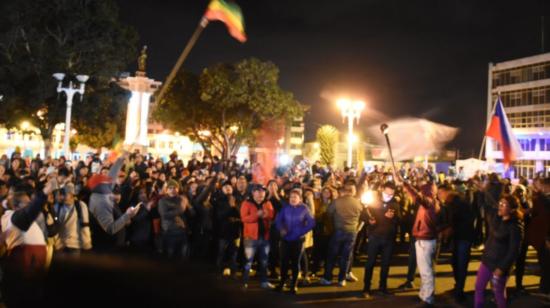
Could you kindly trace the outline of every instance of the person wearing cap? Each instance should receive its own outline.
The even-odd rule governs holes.
[[[237,255],[238,251],[241,227],[241,222],[240,215],[233,192],[233,187],[230,181],[226,180],[221,184],[221,189],[215,193],[212,199],[212,204],[214,209],[218,242],[218,247],[216,263],[219,269],[223,269],[223,276],[236,275],[237,269]]]
[[[166,185],[166,195],[161,198],[159,202],[158,208],[161,221],[163,251],[168,258],[180,258],[184,259],[188,257],[189,245],[188,234],[190,230],[188,217],[194,215],[194,210],[190,205],[189,200],[186,196],[178,194],[180,187],[178,182],[174,180],[169,180]]]
[[[506,283],[511,269],[519,253],[522,238],[521,231],[521,226],[517,216],[517,210],[519,206],[519,202],[517,198],[511,195],[504,195],[499,199],[498,208],[486,208],[489,224],[489,232],[484,251],[481,259],[481,263],[477,273],[475,288],[474,308],[479,308],[483,307],[484,301],[484,292],[489,281],[491,281],[494,297],[498,308],[503,308],[507,306],[506,299]]]
[[[395,199],[395,192],[396,188],[394,182],[387,182],[382,185],[382,191],[379,200],[369,207],[369,211],[370,215],[369,222],[367,261],[365,267],[363,295],[367,299],[371,298],[371,282],[374,268],[377,256],[380,255],[380,273],[379,292],[383,295],[389,295],[387,288],[387,281],[392,253],[397,232],[397,228],[399,221],[399,204]]]
[[[68,253],[74,253],[78,254],[81,250],[90,250],[92,247],[91,234],[89,224],[89,214],[87,205],[83,202],[77,199],[75,195],[75,186],[71,183],[67,183],[63,188],[59,190],[58,194],[62,196],[61,200],[54,205],[54,210],[55,220],[58,226],[58,234],[55,238],[54,242],[54,246],[57,251],[62,251]]]
[[[305,235],[313,229],[315,221],[307,206],[302,202],[302,191],[299,189],[291,189],[289,197],[289,203],[284,205],[280,212],[277,216],[275,221],[275,225],[280,234],[282,239],[280,244],[281,256],[281,279],[277,289],[282,291],[288,276],[288,270],[290,265],[292,272],[292,276],[290,288],[291,292],[297,294],[297,282],[300,269],[300,262],[304,249]]]
[[[265,188],[261,185],[257,184],[252,187],[252,198],[243,202],[240,211],[241,219],[243,223],[243,243],[246,262],[243,275],[244,286],[245,290],[248,286],[249,274],[256,253],[258,257],[259,271],[261,284],[259,285],[265,289],[272,289],[275,287],[267,281],[267,269],[268,257],[270,248],[269,241],[270,230],[271,224],[274,218],[274,213],[272,205],[266,198],[266,193]]]
[[[90,225],[92,236],[92,245],[94,250],[100,252],[116,252],[125,247],[125,242],[126,238],[125,230],[137,212],[136,208],[130,207],[123,213],[119,208],[114,205],[113,192],[115,181],[127,155],[127,153],[118,158],[109,171],[107,175],[101,173],[93,175],[89,180],[88,185],[92,192],[89,203],[90,213]]]

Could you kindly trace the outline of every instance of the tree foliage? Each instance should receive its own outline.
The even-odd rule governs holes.
[[[338,130],[334,127],[330,125],[324,125],[317,130],[316,135],[317,142],[319,142],[321,163],[325,165],[330,166],[334,164],[336,153],[336,148],[338,140]]]
[[[68,77],[65,81],[74,80],[74,75],[79,74],[91,75],[91,79],[87,83],[84,97],[75,96],[73,107],[73,120],[80,135],[84,136],[91,132],[95,135],[103,134],[109,126],[118,125],[121,108],[112,103],[118,100],[111,95],[118,92],[113,90],[112,77],[118,75],[136,55],[137,34],[134,30],[120,23],[118,19],[118,10],[113,0],[94,1],[90,0],[3,0],[0,5],[3,17],[0,21],[0,94],[4,94],[4,100],[0,106],[0,122],[9,127],[17,126],[23,119],[30,121],[33,125],[39,128],[46,145],[51,138],[55,124],[65,121],[66,99],[64,94],[58,95],[56,91],[57,81],[52,78],[54,72],[65,72]]]
[[[294,98],[293,94],[280,88],[278,83],[279,77],[279,69],[272,63],[252,58],[243,60],[234,64],[217,64],[204,69],[199,76],[180,70],[164,99],[155,109],[154,117],[168,128],[190,135],[194,141],[200,142],[205,149],[212,148],[226,157],[235,154],[243,143],[253,145],[258,132],[264,122],[269,121],[290,120],[294,117],[303,115],[303,106]]]

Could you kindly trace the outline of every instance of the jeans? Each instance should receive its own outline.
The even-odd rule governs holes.
[[[188,256],[189,247],[187,234],[183,233],[167,233],[163,235],[163,250],[168,258],[173,258],[177,257],[185,260]]]
[[[280,248],[279,250],[281,240],[280,238],[279,231],[275,228],[271,228],[270,235],[270,250],[268,264],[269,262],[269,269],[272,274],[276,273],[277,268],[280,267],[280,258],[281,260],[280,252]]]
[[[417,239],[415,243],[416,255],[417,263],[421,279],[421,284],[419,292],[419,296],[421,300],[429,304],[433,304],[434,300],[435,281],[433,265],[433,260],[435,255],[436,247],[436,240],[427,240]]]
[[[371,282],[374,268],[376,261],[377,256],[380,255],[381,257],[381,263],[379,287],[380,290],[387,290],[387,279],[389,271],[390,262],[394,244],[393,239],[387,239],[379,238],[374,236],[370,236],[368,241],[367,252],[367,261],[365,266],[364,287],[363,291],[370,291],[371,287]]]
[[[537,250],[537,254],[540,267],[541,271],[540,285],[539,290],[543,293],[550,293],[550,249],[544,246]]]
[[[408,254],[409,252],[408,259],[407,282],[412,282],[414,281],[417,267],[416,254],[416,250],[415,245],[416,239],[412,236],[408,239],[410,240]]]
[[[475,288],[474,308],[482,308],[484,303],[484,294],[487,283],[491,280],[492,287],[496,304],[498,308],[506,308],[506,283],[508,276],[504,275],[499,277],[493,275],[491,271],[485,264],[481,263],[477,274]]]
[[[253,263],[256,253],[258,257],[258,271],[261,283],[267,282],[267,272],[268,258],[270,249],[269,240],[255,240],[245,239],[243,245],[246,262],[244,267],[243,278],[245,284],[248,283],[249,277],[249,273]]]
[[[312,265],[312,273],[316,274],[321,268],[323,266],[327,256],[328,246],[330,238],[329,236],[323,234],[319,234],[314,232],[314,243],[312,257],[313,260]]]
[[[464,290],[465,283],[467,275],[469,259],[470,259],[470,251],[472,243],[470,241],[462,240],[455,240],[453,244],[453,250],[451,263],[453,271],[455,282],[455,286],[454,290],[456,295],[462,295]]]
[[[283,240],[280,242],[281,268],[281,286],[287,280],[288,276],[288,270],[290,266],[292,273],[291,288],[296,287],[298,277],[300,269],[300,261],[302,257],[304,251],[303,246],[304,242],[303,240],[291,241],[287,241]]]
[[[236,273],[237,269],[237,256],[239,244],[239,239],[232,240],[226,239],[218,239],[218,250],[216,264],[219,268],[224,268],[229,267],[232,273]]]
[[[516,289],[524,287],[523,286],[523,278],[525,271],[526,257],[528,248],[528,244],[526,240],[524,239],[521,244],[520,251],[516,260],[515,267],[515,273]]]
[[[333,274],[332,273],[337,257],[340,256],[339,271],[338,280],[341,281],[345,280],[348,268],[350,264],[350,256],[352,252],[354,241],[356,236],[354,232],[348,232],[337,230],[330,239],[329,246],[327,261],[325,265],[325,271],[324,278],[331,282]]]

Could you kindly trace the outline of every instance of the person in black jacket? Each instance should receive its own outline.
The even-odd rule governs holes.
[[[214,189],[217,181],[215,177],[211,177],[204,185],[197,188],[195,192],[191,192],[189,200],[195,213],[192,226],[192,240],[191,247],[193,256],[204,261],[204,258],[209,257],[210,245],[213,234],[213,225],[212,206],[210,202],[210,194]]]
[[[396,188],[394,182],[386,182],[382,187],[382,191],[379,202],[377,199],[374,205],[369,207],[369,229],[367,257],[367,261],[365,268],[363,295],[366,299],[371,299],[371,283],[373,271],[377,256],[381,255],[381,262],[379,290],[383,295],[389,295],[387,288],[387,279],[389,271],[389,267],[393,249],[399,221],[398,215],[400,207],[394,196]]]
[[[153,242],[152,219],[151,211],[152,207],[152,203],[150,202],[146,192],[146,189],[143,184],[138,190],[138,198],[139,202],[131,205],[139,208],[131,223],[128,228],[127,237],[130,249],[135,252],[147,255],[153,251]]]
[[[498,201],[498,210],[491,208],[485,209],[488,215],[487,220],[489,224],[489,231],[488,238],[485,244],[485,249],[481,259],[481,263],[477,275],[475,287],[475,296],[474,307],[479,308],[483,307],[484,299],[484,292],[487,284],[491,279],[494,296],[498,308],[506,307],[506,282],[508,278],[510,269],[516,260],[519,253],[521,242],[521,226],[516,215],[516,211],[519,206],[519,201],[513,196],[509,195],[505,195]]]
[[[451,264],[455,281],[454,292],[455,299],[460,302],[465,300],[464,288],[467,275],[468,264],[470,259],[470,250],[475,236],[474,229],[474,214],[471,205],[466,202],[461,196],[456,193],[450,185],[444,184],[439,186],[438,193],[438,197],[450,212],[451,221],[450,222],[450,227],[452,231],[452,257]]]
[[[223,276],[236,275],[237,271],[237,255],[239,244],[241,224],[240,213],[236,205],[236,201],[233,195],[233,187],[229,181],[225,181],[222,185],[221,191],[218,191],[212,201],[216,213],[215,218],[217,226],[218,246],[216,264],[221,270],[223,267]]]

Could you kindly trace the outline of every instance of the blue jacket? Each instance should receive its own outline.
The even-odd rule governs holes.
[[[307,233],[312,230],[315,224],[315,221],[306,205],[302,204],[295,207],[288,204],[284,204],[281,211],[277,216],[275,222],[275,226],[280,232],[284,230],[287,233],[283,236],[283,240],[288,241],[297,241]]]

